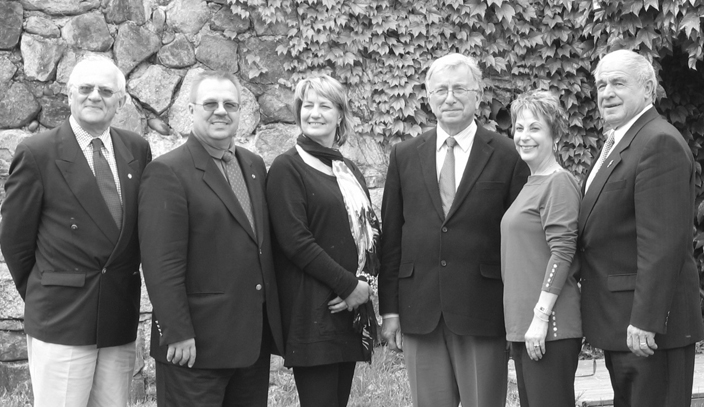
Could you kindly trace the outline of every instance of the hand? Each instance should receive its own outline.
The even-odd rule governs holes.
[[[366,282],[359,280],[354,290],[344,301],[347,305],[347,309],[351,311],[355,309],[360,305],[364,304],[369,300],[371,292],[370,286]]]
[[[190,369],[194,364],[196,359],[196,354],[195,339],[191,338],[186,340],[168,345],[167,356],[167,361],[171,363],[180,365],[182,366],[187,363]]]
[[[654,354],[654,350],[659,349],[655,341],[655,333],[653,332],[645,331],[635,327],[633,325],[629,325],[627,329],[627,346],[636,356],[647,357]]]
[[[402,332],[400,326],[400,321],[399,317],[389,317],[383,319],[382,326],[382,337],[387,343],[390,349],[394,351],[402,351],[403,339]]]
[[[529,327],[524,336],[526,350],[531,360],[536,361],[540,360],[546,352],[545,343],[545,339],[547,335],[548,325],[548,321],[543,321],[535,317],[534,317]]]
[[[332,314],[347,310],[348,308],[347,303],[338,296],[332,300],[327,303],[328,307]]]

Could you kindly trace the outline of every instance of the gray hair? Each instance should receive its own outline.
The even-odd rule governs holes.
[[[658,84],[655,71],[651,63],[643,56],[631,50],[620,49],[611,52],[602,57],[597,66],[594,72],[595,79],[600,74],[603,62],[612,58],[621,58],[623,70],[629,72],[643,87],[649,81],[653,84],[650,98],[653,103],[656,99]]]
[[[327,75],[320,75],[311,77],[301,80],[296,86],[293,104],[293,110],[296,123],[301,127],[301,110],[305,96],[309,90],[314,90],[318,95],[331,101],[339,111],[341,115],[341,121],[335,139],[335,143],[339,146],[343,145],[348,137],[354,133],[353,115],[350,108],[346,90],[344,86],[337,80]]]
[[[426,75],[425,82],[426,90],[429,90],[429,82],[432,76],[439,71],[449,68],[456,68],[462,66],[467,67],[473,80],[477,84],[478,88],[477,90],[480,95],[483,93],[483,85],[482,72],[477,62],[473,57],[455,53],[451,53],[436,60],[432,63]]]
[[[89,55],[79,61],[72,70],[67,83],[67,89],[69,89],[80,81],[80,75],[88,69],[105,70],[113,70],[117,80],[117,92],[124,95],[126,92],[126,79],[123,73],[115,64],[111,58],[99,55]]]

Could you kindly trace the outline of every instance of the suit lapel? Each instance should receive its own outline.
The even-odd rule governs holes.
[[[434,129],[427,137],[417,148],[422,175],[424,181],[428,190],[433,205],[440,219],[444,219],[444,215],[437,177],[436,158],[436,146],[437,134]]]
[[[136,224],[137,206],[138,183],[135,174],[139,174],[139,167],[140,163],[136,160],[120,136],[115,130],[111,128],[111,135],[117,168],[121,189],[123,209],[123,224],[119,241],[118,246],[126,241],[123,237],[130,237]]]
[[[79,145],[67,119],[57,133],[57,145],[58,157],[56,164],[74,196],[99,228],[113,244],[117,243],[120,233],[101,194],[94,176],[82,151],[81,152]]]
[[[493,153],[493,149],[490,145],[491,141],[491,137],[487,131],[479,125],[477,129],[468,161],[451,207],[447,217],[449,219],[465,199],[476,182]]]
[[[263,227],[264,223],[262,207],[264,209],[264,192],[260,185],[261,180],[258,180],[255,171],[254,163],[244,154],[241,153],[241,148],[236,146],[236,154],[241,166],[244,179],[249,193],[253,215],[256,231],[256,239],[261,246],[264,233]]]
[[[246,215],[230,186],[220,170],[213,161],[213,159],[197,139],[195,135],[191,133],[186,144],[193,157],[195,168],[203,172],[203,181],[216,195],[223,203],[231,214],[236,220],[256,243],[256,239],[253,232]]]
[[[597,201],[606,182],[610,177],[611,173],[617,168],[622,160],[622,156],[630,146],[631,143],[640,130],[648,123],[659,116],[654,107],[644,113],[629,129],[624,136],[609,154],[590,185],[588,190],[583,194],[583,198],[579,216],[580,231],[586,223]]]

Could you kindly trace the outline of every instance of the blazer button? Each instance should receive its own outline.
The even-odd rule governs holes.
[[[444,233],[448,231],[447,227],[442,227],[442,232],[444,232]]]
[[[71,227],[72,230],[77,230],[78,228],[79,227],[75,224],[72,224]]]
[[[255,287],[256,290],[260,291],[262,289],[262,285],[261,284],[257,284]]]
[[[442,264],[440,265],[444,267],[448,264],[447,263],[445,260],[441,260],[440,264]]]
[[[107,270],[105,269],[107,268],[103,268],[101,272],[103,274],[105,274]]]
[[[583,247],[581,248],[580,249],[581,252],[585,252],[585,248]]]

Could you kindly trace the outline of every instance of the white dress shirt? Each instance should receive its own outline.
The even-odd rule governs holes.
[[[648,110],[654,106],[652,104],[648,104],[641,112],[636,115],[624,125],[618,128],[614,129],[614,144],[610,151],[614,151],[616,147],[623,138],[632,125]],[[589,176],[586,182],[585,189],[585,194],[589,187],[598,171],[592,171]],[[599,156],[595,158],[596,162],[601,159],[601,156],[604,152],[602,147],[602,150],[599,155]],[[605,162],[599,170],[605,166],[603,165],[609,166],[609,163]]]
[[[477,130],[477,123],[473,120],[471,124],[453,137],[458,142],[454,149],[455,163],[455,189],[456,191],[460,183],[466,167]],[[444,143],[450,135],[437,125],[436,164],[437,178],[439,182],[440,173],[449,147]]]

